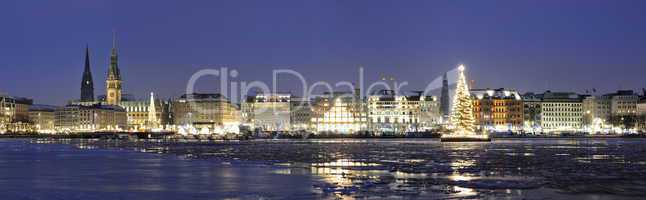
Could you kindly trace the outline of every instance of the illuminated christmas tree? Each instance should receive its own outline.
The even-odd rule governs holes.
[[[457,133],[472,134],[474,133],[474,127],[475,119],[473,114],[473,110],[471,97],[464,73],[464,66],[460,64],[456,89],[453,103],[452,107],[452,111],[450,119],[451,124]]]
[[[450,117],[451,131],[450,133],[442,135],[442,141],[490,141],[488,135],[480,135],[475,133],[475,118],[473,114],[473,108],[471,96],[469,90],[464,73],[465,68],[461,64],[458,69],[459,71],[456,89]]]

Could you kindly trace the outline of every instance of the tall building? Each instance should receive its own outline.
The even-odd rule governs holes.
[[[476,125],[483,130],[489,131],[510,132],[514,132],[522,130],[524,117],[523,112],[524,111],[522,98],[520,96],[516,91],[502,88],[498,89],[474,89],[470,91],[473,98],[474,114],[476,118]]]
[[[442,115],[444,120],[447,120],[450,112],[450,100],[447,75],[446,72],[443,76],[443,77],[440,100],[440,114]]]
[[[120,75],[120,71],[118,65],[118,58],[116,44],[116,39],[113,35],[113,46],[111,51],[110,62],[106,84],[106,103],[109,105],[118,105],[121,103],[122,91],[122,80]]]
[[[81,87],[81,92],[80,101],[83,102],[90,102],[94,101],[94,92],[93,81],[91,71],[89,53],[89,49],[86,45],[85,54],[85,63],[84,70],[82,78]]]

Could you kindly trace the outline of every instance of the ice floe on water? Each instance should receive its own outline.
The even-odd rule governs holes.
[[[315,177],[310,184],[315,192],[331,198],[358,199],[369,198],[410,198],[433,199],[456,198],[479,199],[488,198],[501,199],[589,198],[604,199],[641,199],[646,193],[646,140],[638,139],[520,139],[498,140],[491,143],[444,143],[431,139],[406,140],[386,139],[332,139],[328,140],[271,140],[226,142],[148,141],[113,141],[97,140],[33,141],[40,144],[55,143],[66,143],[83,149],[112,148],[152,153],[175,154],[184,159],[215,160],[235,166],[242,163],[255,163],[265,166],[271,173],[283,175],[310,175]]]

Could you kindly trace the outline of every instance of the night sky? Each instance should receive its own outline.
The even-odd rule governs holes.
[[[639,89],[646,86],[646,1],[615,0],[545,1],[317,1],[250,1],[183,1],[149,0],[125,1],[75,0],[71,1],[5,0],[0,3],[0,92],[32,98],[38,103],[62,105],[68,100],[79,98],[85,44],[89,44],[96,95],[104,94],[113,29],[117,33],[121,71],[124,81],[124,91],[145,99],[151,90],[166,98],[182,94],[191,75],[200,69],[226,67],[240,71],[237,81],[271,81],[271,69],[288,68],[304,73],[310,81],[356,81],[358,74],[358,65],[364,66],[369,82],[385,74],[410,83],[405,89],[422,89],[432,80],[461,63],[467,65],[468,75],[478,88],[512,88],[523,92],[548,90],[582,92],[592,87],[604,93],[619,89]],[[198,82],[198,90],[216,92],[218,82],[211,77]],[[278,88],[284,91],[297,89],[288,80]]]

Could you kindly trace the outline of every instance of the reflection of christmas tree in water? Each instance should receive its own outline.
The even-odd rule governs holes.
[[[473,107],[471,97],[464,73],[465,69],[463,65],[460,65],[456,89],[450,118],[451,132],[442,135],[442,141],[489,141],[489,136],[476,134],[474,130],[475,119],[473,113]]]

